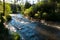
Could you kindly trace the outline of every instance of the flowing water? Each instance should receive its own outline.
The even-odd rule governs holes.
[[[16,16],[12,16],[12,20],[10,21],[8,25],[9,25],[11,31],[15,31],[19,33],[19,35],[20,33],[23,38],[22,40],[43,40],[42,36],[39,36],[39,34],[35,29],[36,26],[37,28],[38,24],[37,22],[32,22],[29,20],[25,18],[20,14],[16,14]],[[13,30],[12,28],[13,26]],[[11,28],[11,26],[12,26],[12,27]]]
[[[13,14],[12,16],[11,14],[12,20],[9,22],[8,27],[9,25],[8,29],[12,31],[16,32],[20,34],[22,39],[20,40],[60,40],[60,30],[59,30],[56,28],[54,28],[50,26],[43,25],[38,22],[33,22],[28,19],[24,18],[24,16],[20,14]],[[13,16],[14,15],[16,16]],[[37,32],[37,30],[38,30],[38,31]]]

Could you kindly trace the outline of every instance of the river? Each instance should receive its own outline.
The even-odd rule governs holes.
[[[52,28],[49,28],[47,29],[47,27],[44,26],[41,26],[41,24],[39,22],[32,22],[32,21],[30,21],[29,19],[24,18],[24,16],[20,14],[13,14],[11,16],[12,17],[12,20],[9,23],[8,25],[9,27],[8,28],[9,30],[19,33],[21,36],[22,37],[22,40],[45,40],[44,37],[48,39],[48,37],[46,37],[48,35],[50,36],[51,35],[53,39],[53,37],[55,37],[55,35],[54,36],[52,32],[54,32],[54,33],[58,31],[55,31],[55,29]],[[56,34],[59,34],[59,37],[60,37],[60,34],[59,33],[60,33],[60,30],[59,33],[56,33]],[[40,31],[40,27],[43,28]],[[46,34],[46,36],[43,36],[43,34],[45,35]],[[36,30],[37,27],[39,28]],[[54,31],[51,31],[53,29]],[[49,34],[49,33],[52,33],[52,34]],[[57,39],[60,40],[59,38]],[[43,31],[41,31],[43,29]],[[47,30],[46,32],[45,30]],[[37,26],[40,26],[40,27]],[[37,31],[37,30],[39,30]],[[48,32],[50,32],[48,33]]]

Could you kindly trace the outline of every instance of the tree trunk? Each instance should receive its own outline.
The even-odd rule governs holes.
[[[3,17],[5,14],[5,0],[3,0]]]

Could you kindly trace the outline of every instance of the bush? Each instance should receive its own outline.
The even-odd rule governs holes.
[[[26,15],[30,16],[33,10],[31,5],[31,7],[30,8],[25,10],[24,13]]]
[[[12,32],[11,36],[12,34],[12,40],[20,40],[20,35],[18,33],[14,32]]]
[[[11,14],[11,9],[10,4],[6,3],[5,8],[5,12],[9,14],[10,12]]]
[[[0,22],[4,23],[5,21],[5,19],[3,17],[3,13],[0,13]]]
[[[25,9],[27,9],[32,6],[31,5],[29,2],[26,2],[24,6]]]
[[[0,14],[0,40],[9,40],[9,36],[10,38],[9,33],[7,27],[6,29],[3,23],[5,22],[5,21],[1,13]]]
[[[39,17],[39,19],[43,19],[53,21],[60,21],[60,10],[59,12],[60,8],[60,4],[59,6],[60,3],[50,2],[46,1],[48,2],[42,2],[44,1],[40,2],[36,3],[38,4],[33,5],[29,8],[24,11],[24,14],[30,16],[30,17],[38,19]],[[55,10],[56,10],[56,11],[55,12]],[[38,12],[39,12],[39,13],[38,14]]]
[[[11,19],[11,16],[9,15],[6,16],[6,20],[8,23]]]

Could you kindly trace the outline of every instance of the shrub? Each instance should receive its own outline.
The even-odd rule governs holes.
[[[9,15],[6,16],[6,20],[8,23],[11,19],[11,16]]]
[[[25,10],[24,13],[26,15],[30,16],[33,10],[31,5],[31,7],[30,8]]]
[[[25,9],[27,9],[32,6],[31,5],[29,2],[26,2],[24,6]]]
[[[11,36],[12,34],[12,40],[20,40],[20,35],[18,33],[14,32],[12,32]]]
[[[43,2],[38,2],[37,4],[33,5],[29,8],[24,11],[24,15],[25,14],[29,16],[37,19],[37,18],[42,19],[44,19],[52,21],[60,21],[60,10],[59,12],[60,8],[60,4],[59,6],[60,2],[59,4],[54,2],[47,2],[49,1],[45,2],[41,1]],[[54,11],[57,10],[56,12]],[[38,12],[39,10],[39,14]],[[57,4],[58,4],[58,5],[57,6]]]

